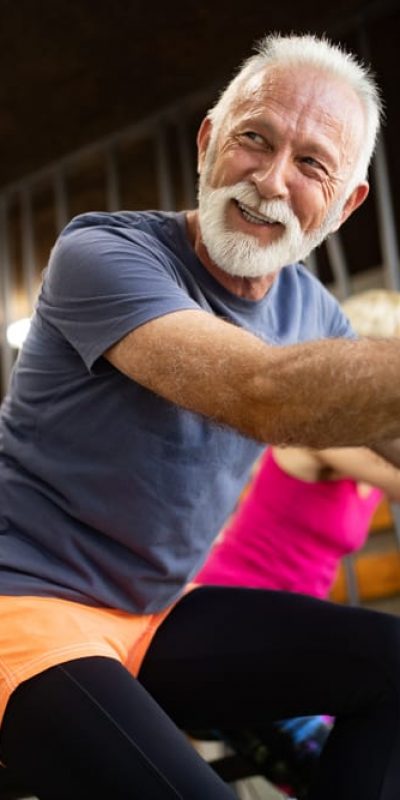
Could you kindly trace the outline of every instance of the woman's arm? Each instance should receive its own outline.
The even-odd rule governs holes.
[[[400,471],[377,453],[367,448],[331,448],[314,453],[322,465],[333,470],[342,477],[349,477],[359,482],[364,482],[381,489],[387,494],[390,499],[396,502],[400,502]]]

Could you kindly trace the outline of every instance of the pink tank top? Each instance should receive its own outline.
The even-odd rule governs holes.
[[[196,579],[198,583],[233,585],[277,589],[326,597],[330,590],[341,558],[361,547],[366,539],[372,515],[383,495],[380,490],[374,489],[365,497],[360,496],[356,482],[350,479],[312,482],[306,482],[289,475],[279,467],[270,448],[263,457],[262,463],[249,492],[228,524]]]

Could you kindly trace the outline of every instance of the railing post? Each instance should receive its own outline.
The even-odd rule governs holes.
[[[21,190],[21,215],[22,249],[22,261],[24,280],[26,292],[30,310],[33,310],[35,291],[35,259],[34,236],[32,206],[32,195],[29,188],[25,187]]]
[[[373,171],[376,193],[376,206],[385,279],[387,287],[393,290],[400,290],[400,274],[399,253],[391,192],[384,141],[381,133],[371,165]],[[360,52],[367,63],[370,59],[370,49],[365,27],[360,26],[357,32]]]
[[[175,209],[175,202],[168,150],[165,123],[161,119],[157,127],[155,138],[156,154],[157,173],[159,196],[160,200],[159,205],[160,209],[170,211]]]
[[[196,173],[194,168],[193,159],[188,137],[187,128],[183,115],[180,115],[178,120],[177,127],[178,140],[184,192],[185,204],[187,209],[193,209],[196,205]]]
[[[336,283],[338,296],[340,300],[343,300],[351,294],[351,284],[345,255],[340,236],[338,232],[332,234],[326,239],[325,243],[330,263]]]
[[[68,210],[68,201],[66,183],[64,171],[62,167],[60,167],[55,171],[54,178],[55,211],[56,219],[56,228],[58,233],[60,233],[66,225],[69,219]]]
[[[396,291],[400,290],[400,273],[399,252],[390,186],[385,149],[383,139],[379,139],[372,165],[376,190],[376,204],[385,276],[387,287]]]
[[[108,211],[113,212],[120,210],[121,206],[120,196],[119,177],[117,160],[115,146],[111,145],[106,152],[106,182],[107,204]]]
[[[3,394],[7,389],[13,362],[13,352],[7,340],[7,328],[11,321],[11,270],[9,240],[8,215],[8,198],[3,194],[0,198],[0,268],[1,302],[2,343],[1,354],[1,371]]]

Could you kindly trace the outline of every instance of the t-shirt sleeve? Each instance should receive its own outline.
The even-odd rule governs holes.
[[[312,275],[308,274],[309,286],[310,291],[307,292],[308,298],[308,303],[312,303],[317,311],[318,317],[318,324],[324,338],[344,338],[355,339],[357,336],[352,327],[350,322],[342,309],[339,302],[329,290],[321,284],[319,280]]]
[[[355,339],[357,336],[352,327],[350,322],[344,313],[339,304],[335,302],[335,304],[332,309],[332,315],[329,334],[330,338],[344,338]]]
[[[199,305],[189,296],[173,263],[173,255],[169,256],[161,248],[155,237],[136,229],[130,230],[105,225],[79,229],[61,236],[53,249],[38,305],[38,311],[44,320],[54,326],[80,355],[89,370],[100,355],[117,341],[139,326],[155,318],[180,310],[199,309]]]

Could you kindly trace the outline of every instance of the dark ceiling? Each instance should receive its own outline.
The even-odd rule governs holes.
[[[254,41],[270,30],[327,33],[335,39],[344,41],[357,48],[360,43],[354,30],[362,24],[367,34],[372,58],[385,89],[389,116],[394,122],[397,115],[398,56],[397,45],[400,38],[400,1],[333,0],[279,0],[273,3],[257,1],[233,4],[232,0],[170,0],[166,3],[143,0],[0,0],[0,139],[1,143],[0,186],[20,178],[65,154],[133,122],[193,91],[227,79],[240,61],[249,54]]]

